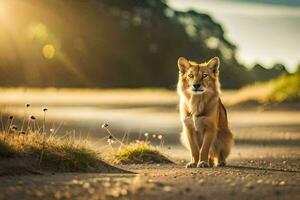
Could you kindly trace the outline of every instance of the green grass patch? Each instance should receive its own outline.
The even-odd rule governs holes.
[[[120,164],[144,164],[165,163],[172,163],[172,161],[162,154],[159,148],[151,145],[147,142],[141,141],[136,141],[138,142],[129,143],[131,144],[121,146],[119,149],[110,155],[110,159],[113,163]]]
[[[273,80],[267,82],[257,83],[246,87],[242,89],[235,95],[235,99],[233,104],[239,104],[249,102],[256,102],[260,104],[285,103],[290,103],[299,102],[300,98],[300,70],[294,74],[288,75],[284,75]]]
[[[273,87],[269,94],[266,95],[265,101],[272,102],[292,102],[299,101],[300,99],[300,69],[296,74],[283,76],[270,82],[273,86]]]

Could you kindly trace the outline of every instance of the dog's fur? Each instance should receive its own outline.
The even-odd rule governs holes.
[[[224,166],[226,163],[226,159],[230,152],[231,147],[233,143],[233,136],[228,126],[227,115],[226,110],[220,99],[219,69],[220,61],[218,57],[215,57],[206,63],[199,64],[181,57],[178,59],[179,77],[177,89],[180,99],[180,114],[183,128],[182,135],[183,140],[187,141],[191,154],[191,162],[186,165],[187,168],[198,167],[212,167],[215,163],[216,159],[218,166]]]

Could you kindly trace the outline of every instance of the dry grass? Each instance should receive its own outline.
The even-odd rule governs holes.
[[[41,170],[65,172],[124,172],[122,170],[115,168],[105,163],[101,158],[100,153],[93,148],[87,139],[76,140],[75,135],[68,135],[61,137],[57,137],[55,128],[50,130],[51,133],[47,133],[45,128],[47,108],[43,108],[44,116],[40,127],[36,117],[31,114],[29,110],[31,104],[25,104],[25,112],[20,132],[14,122],[14,116],[8,116],[5,125],[1,117],[2,132],[0,130],[0,175],[15,174],[15,172],[21,170],[30,171],[38,169]],[[108,128],[109,124],[103,124],[102,128],[106,130],[108,134],[108,140],[109,146],[116,142],[119,144],[119,150],[113,157],[114,163],[128,164],[131,163],[163,163],[170,162],[166,157],[161,154],[157,147],[152,146],[145,142],[126,145],[115,137]],[[160,144],[163,144],[162,136],[159,135]],[[8,169],[12,173],[7,173]],[[111,151],[116,152],[113,148]]]
[[[116,169],[102,161],[99,153],[92,149],[92,148],[87,141],[77,141],[72,137],[67,137],[59,138],[53,135],[46,136],[38,132],[31,132],[27,134],[11,133],[1,133],[0,135],[0,162],[5,164],[0,167],[0,172],[6,171],[3,166],[10,166],[15,164],[13,163],[8,164],[7,162],[14,162],[14,159],[22,160],[26,163],[28,163],[27,168],[43,170],[66,172],[110,172]],[[23,164],[21,168],[24,168]]]
[[[172,161],[162,154],[161,150],[158,147],[150,145],[148,142],[142,141],[131,142],[130,144],[121,146],[118,150],[114,151],[109,157],[108,159],[112,161],[113,163],[118,164],[144,164],[165,163],[172,163]]]
[[[94,149],[92,145],[86,140],[76,140],[74,135],[59,137],[53,134],[44,134],[39,131],[18,132],[16,131],[4,131],[0,133],[0,175],[11,175],[22,174],[22,170],[26,172],[37,170],[45,171],[68,172],[125,172],[106,163],[101,159],[104,153],[100,153]],[[159,147],[157,146],[150,145],[150,142],[143,141],[139,141],[125,145],[122,141],[116,140],[114,136],[109,132],[110,141],[118,142],[119,149],[115,148],[106,149],[107,155],[108,155],[107,160],[114,164],[142,164],[165,163],[173,163],[167,157],[162,154]],[[105,126],[103,127],[109,131],[109,129]],[[163,144],[161,139],[161,145]]]

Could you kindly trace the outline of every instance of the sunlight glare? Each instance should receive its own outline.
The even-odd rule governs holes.
[[[47,59],[52,59],[55,55],[55,51],[56,51],[54,46],[51,44],[47,44],[43,46],[42,50],[43,56]]]
[[[3,0],[0,0],[0,20],[7,20],[8,19],[7,14],[8,16],[7,9],[7,4],[6,6]]]
[[[48,37],[48,31],[46,25],[45,25],[42,23],[31,23],[28,27],[28,35],[29,39],[33,40],[36,39],[42,42],[46,40]]]

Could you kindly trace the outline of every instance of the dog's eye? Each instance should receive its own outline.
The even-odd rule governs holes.
[[[203,78],[206,78],[208,75],[209,74],[203,74]]]
[[[193,78],[195,76],[193,74],[189,74],[188,76],[189,78]]]

